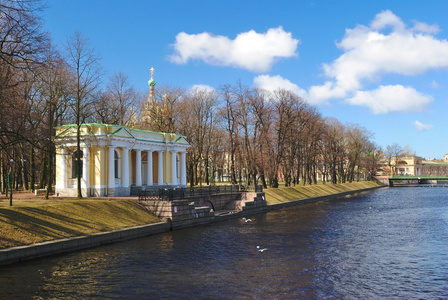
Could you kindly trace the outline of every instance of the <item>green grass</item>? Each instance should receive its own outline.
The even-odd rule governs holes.
[[[323,196],[340,193],[369,188],[379,186],[379,184],[375,182],[371,181],[359,181],[361,182],[356,182],[340,184],[334,184],[328,183],[324,184],[320,182],[319,184],[315,185],[297,185],[293,187],[286,187],[282,186],[278,188],[272,188],[264,189],[266,200],[268,205],[271,204],[303,199],[307,198]]]
[[[0,248],[6,248],[77,236],[88,235],[94,233],[115,230],[135,226],[159,222],[158,218],[152,215],[146,210],[135,202],[128,200],[111,200],[73,199],[71,200],[29,200],[25,202],[15,201],[14,207],[0,206]]]

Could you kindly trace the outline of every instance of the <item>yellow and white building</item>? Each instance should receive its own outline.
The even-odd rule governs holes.
[[[77,165],[80,165],[82,196],[128,196],[131,192],[131,187],[142,188],[149,188],[168,185],[173,186],[186,187],[187,183],[186,172],[186,154],[189,144],[183,136],[178,134],[154,132],[116,125],[91,123],[81,125],[80,129],[81,135],[81,147],[78,153],[76,144],[77,124],[64,125],[56,128],[55,142],[56,146],[56,194],[60,196],[77,197]]]

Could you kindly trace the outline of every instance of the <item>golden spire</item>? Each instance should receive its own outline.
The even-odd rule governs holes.
[[[149,86],[151,91],[155,90],[154,89],[155,84],[156,86],[156,81],[155,83],[153,76],[154,78],[154,69],[152,66],[150,70],[151,72],[151,77],[149,81],[148,80],[148,84]]]

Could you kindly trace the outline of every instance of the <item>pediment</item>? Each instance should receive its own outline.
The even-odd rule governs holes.
[[[57,132],[55,138],[63,138],[74,137],[77,135],[77,131],[75,127],[73,126],[62,126],[57,128]]]
[[[115,131],[111,133],[110,132],[110,136],[124,138],[134,138],[130,131],[127,127],[120,127]]]
[[[185,145],[190,146],[190,145],[185,138],[186,137],[181,136],[179,137],[174,141],[173,142],[174,144],[181,145]]]

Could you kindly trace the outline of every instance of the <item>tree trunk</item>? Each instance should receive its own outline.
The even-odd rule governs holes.
[[[31,192],[34,192],[35,188],[35,162],[34,164],[35,156],[34,148],[35,147],[31,146],[30,151],[30,184]]]

